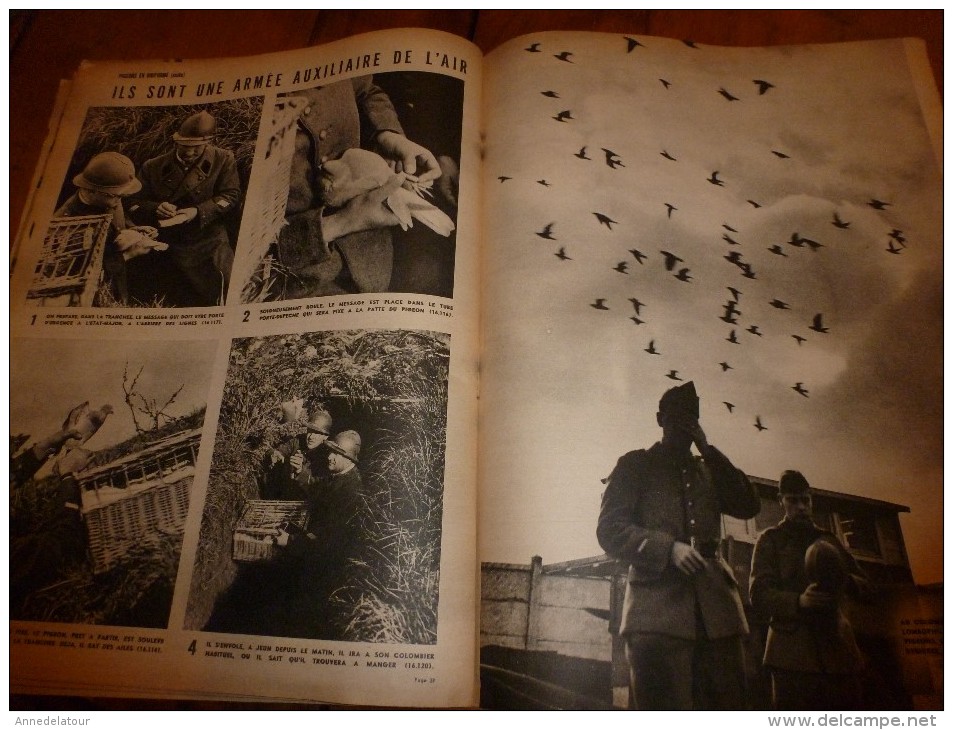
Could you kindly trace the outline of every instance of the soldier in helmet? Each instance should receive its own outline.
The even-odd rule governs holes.
[[[632,451],[620,457],[607,482],[596,534],[605,552],[629,565],[620,632],[626,640],[626,654],[630,667],[631,694],[637,710],[688,709],[745,709],[746,699],[742,637],[749,632],[734,574],[719,552],[721,513],[748,520],[759,512],[761,502],[749,479],[709,442],[699,422],[699,401],[692,382],[666,391],[658,404],[657,423],[662,429],[662,440],[646,450]],[[693,443],[701,456],[691,453]]]
[[[772,705],[779,710],[842,710],[859,709],[861,704],[860,677],[863,661],[851,627],[842,610],[843,598],[849,594],[863,598],[870,596],[870,585],[857,563],[832,533],[817,526],[812,519],[813,507],[811,487],[801,472],[788,470],[782,474],[779,483],[779,500],[784,510],[784,517],[778,525],[765,531],[759,538],[754,551],[750,581],[750,595],[753,608],[771,619],[763,661],[772,678]]]
[[[261,493],[262,499],[295,500],[307,500],[311,492],[311,485],[328,474],[327,460],[329,451],[325,444],[330,434],[332,419],[328,411],[318,408],[309,416],[305,425],[305,432],[294,437],[272,450],[266,458],[265,473]]]
[[[187,117],[173,136],[174,149],[144,163],[140,172],[142,190],[130,208],[130,214],[142,223],[159,226],[162,231],[162,239],[169,243],[167,280],[155,294],[163,297],[166,305],[185,306],[212,306],[224,303],[234,257],[234,253],[225,224],[225,216],[238,206],[241,195],[239,173],[233,153],[212,144],[217,126],[215,118],[205,110]],[[161,272],[156,272],[155,279],[163,279]]]
[[[133,162],[126,156],[114,151],[106,151],[98,154],[91,158],[81,173],[72,178],[77,191],[54,212],[55,217],[69,217],[108,214],[112,216],[103,257],[104,282],[111,301],[105,303],[100,295],[96,301],[96,305],[111,304],[125,305],[129,303],[129,292],[126,261],[153,250],[163,250],[165,245],[150,239],[128,221],[123,210],[122,199],[141,190],[141,184],[136,175]]]

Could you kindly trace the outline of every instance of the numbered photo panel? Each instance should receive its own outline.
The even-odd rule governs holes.
[[[232,343],[184,629],[226,633],[401,644],[436,643],[447,415],[449,335],[434,332],[403,330],[357,330],[319,332],[236,339]]]
[[[217,306],[225,303],[262,110],[262,96],[200,105],[100,107],[89,108],[67,174],[57,200],[27,294],[27,302],[42,306],[147,307],[190,307]]]
[[[131,342],[94,340],[13,340],[18,357],[11,362],[11,378],[19,386],[10,392],[10,618],[16,620],[158,628],[167,626],[204,422],[209,378],[217,343],[198,341]]]
[[[242,288],[242,302],[251,303],[356,293],[401,292],[453,297],[463,93],[463,80],[425,72],[395,72],[355,78],[281,94],[270,114],[271,131],[257,159],[246,218],[255,220],[243,230],[234,286]]]

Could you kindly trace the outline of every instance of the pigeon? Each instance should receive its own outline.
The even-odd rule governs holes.
[[[534,42],[528,47],[523,50],[535,53],[541,52],[540,47],[541,44],[538,42]]]
[[[740,301],[740,297],[741,293],[740,291],[733,287],[727,287],[727,289],[732,295],[735,302]]]
[[[896,255],[902,253],[902,248],[895,247],[892,240],[888,242],[888,246],[885,250],[890,253]]]
[[[871,207],[877,210],[883,210],[891,204],[877,199],[871,199],[867,204]]]
[[[906,243],[906,239],[903,235],[903,231],[895,228],[887,235],[902,245]]]
[[[658,355],[662,354],[655,348],[655,342],[653,338],[650,342],[647,348],[644,348],[644,351],[650,354],[654,355]]]
[[[742,275],[746,278],[753,279],[757,278],[756,274],[749,263],[742,263],[738,265],[742,268]]]
[[[740,312],[726,308],[725,312],[719,319],[729,324],[736,324],[738,321],[736,315]]]
[[[671,82],[667,81],[666,79],[660,78],[658,79],[667,90],[671,85]]]
[[[572,52],[564,51],[558,54],[554,54],[554,57],[564,62],[573,63],[569,58],[573,55]]]
[[[667,217],[670,219],[673,211],[675,211],[679,209],[675,206],[669,203],[665,203],[665,207],[667,208]]]
[[[536,235],[542,238],[550,240],[556,240],[552,233],[553,228],[555,224],[553,222],[546,225],[542,231],[536,232]]]
[[[72,408],[62,426],[63,430],[73,432],[74,437],[63,442],[63,450],[80,446],[88,441],[100,428],[108,417],[114,410],[111,405],[105,404],[97,410],[89,411],[89,401]]]
[[[609,309],[605,304],[606,299],[602,298],[599,298],[595,300],[595,302],[590,304],[590,306],[596,309],[608,311]]]
[[[641,314],[641,307],[646,305],[636,298],[633,297],[628,299],[633,305],[636,314]]]
[[[729,101],[735,101],[740,99],[733,95],[724,88],[719,88],[718,93],[720,94]]]
[[[843,221],[839,216],[836,210],[833,215],[832,225],[838,228],[842,229],[846,229],[850,227],[850,222]]]
[[[733,369],[728,362],[723,361],[719,363],[719,364],[723,372],[727,372],[728,370]]]
[[[618,222],[612,219],[608,216],[604,214],[596,212],[593,212],[593,214],[597,219],[599,223],[604,225],[610,230],[612,230],[612,224],[617,224]]]
[[[737,251],[730,251],[723,257],[731,263],[738,266],[743,266],[745,265],[742,259],[742,254]]]
[[[670,370],[666,377],[673,380],[677,381],[681,381],[684,379],[680,377],[679,378],[677,370]]]
[[[635,258],[640,265],[642,265],[647,256],[643,253],[637,249],[629,249],[629,251]]]
[[[760,416],[756,416],[756,419],[754,425],[759,431],[759,432],[762,431],[767,430],[767,427],[763,425],[761,421]]]
[[[627,53],[631,53],[635,48],[640,47],[644,47],[644,44],[640,43],[638,40],[627,36],[623,36],[627,43]]]
[[[707,180],[709,182],[714,185],[719,186],[724,186],[724,182],[718,178],[718,172],[716,169]]]
[[[764,95],[770,88],[775,88],[774,84],[764,80],[757,79],[752,82],[759,87],[759,95]]]
[[[764,335],[759,329],[757,325],[751,325],[746,331],[756,336],[761,337]]]
[[[669,153],[668,154],[667,150],[663,150],[660,154],[662,156],[667,159],[671,161],[676,161],[676,158]]]
[[[639,325],[644,324],[644,320],[640,319],[636,316],[630,316],[632,317],[628,317],[637,325]]]
[[[763,206],[759,203],[751,199],[747,199],[746,202],[747,202],[755,208],[757,209],[762,207]]]
[[[684,260],[674,254],[663,250],[659,252],[665,257],[665,267],[667,271],[673,271],[676,263],[684,263]]]
[[[806,338],[796,334],[792,334],[791,337],[794,338],[798,345],[799,346],[804,342],[806,341]]]
[[[560,122],[566,122],[566,120],[573,120],[574,118],[571,114],[571,110],[560,111],[557,115],[551,117]]]
[[[556,92],[551,90],[547,90],[547,91],[540,92],[542,95],[551,98],[560,98],[559,94]]]
[[[690,276],[690,269],[686,268],[681,268],[678,273],[674,275],[676,279],[685,282],[689,282],[694,278]]]
[[[790,159],[790,156],[782,152],[776,150],[772,150],[772,154],[776,156],[781,159]]]
[[[723,240],[732,245],[740,245],[740,243],[734,239],[726,233],[727,234],[723,234]]]
[[[803,382],[798,382],[791,388],[796,392],[805,397],[809,397],[809,391],[803,387]]]
[[[731,403],[726,401],[723,401],[723,403],[726,407],[730,414],[731,413],[732,413],[735,406]]]
[[[620,261],[613,269],[618,272],[627,274],[628,264],[626,261]]]
[[[506,176],[505,176],[499,176],[497,179],[502,183],[513,178]]]
[[[682,42],[687,46],[694,49],[698,49],[698,46],[696,42],[692,40],[683,40]]]
[[[830,328],[824,327],[822,319],[822,313],[819,313],[814,316],[812,325],[808,328],[819,333],[827,333]]]
[[[773,307],[782,310],[787,310],[791,307],[785,302],[781,300],[777,299],[773,299],[768,303]]]
[[[605,148],[601,148],[605,155],[606,159],[606,163],[610,168],[614,169],[625,166],[617,154],[610,150]]]
[[[725,223],[721,226],[725,229],[733,233],[737,233],[738,231],[726,223]]]
[[[575,157],[585,160],[591,160],[591,158],[586,155],[586,151],[587,147],[583,146],[578,153],[574,153]]]
[[[564,246],[560,248],[554,255],[560,259],[564,261],[569,260],[573,260],[566,254]]]
[[[780,244],[776,244],[766,249],[775,254],[783,257],[787,257],[787,254],[785,254]]]
[[[736,330],[732,329],[729,335],[725,340],[734,344],[740,344],[739,340],[737,339]]]
[[[539,184],[546,187],[548,187],[551,185],[545,179],[542,179],[535,181]]]

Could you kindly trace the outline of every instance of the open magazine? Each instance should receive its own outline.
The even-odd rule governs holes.
[[[85,65],[64,88],[51,128],[47,154],[15,244],[11,288],[10,550],[11,691],[36,693],[305,701],[401,706],[632,707],[626,657],[628,558],[604,536],[601,497],[616,490],[619,457],[661,439],[660,397],[674,386],[693,384],[704,433],[756,494],[753,515],[718,517],[712,546],[690,543],[738,584],[750,708],[769,706],[763,651],[770,620],[751,600],[747,586],[755,542],[783,517],[777,496],[781,472],[799,470],[813,486],[814,517],[872,584],[868,604],[843,601],[870,674],[890,708],[939,706],[942,674],[941,239],[938,97],[919,42],[904,40],[795,48],[727,49],[657,38],[550,32],[513,41],[486,56],[460,38],[427,30],[368,34],[317,48],[245,59]]]

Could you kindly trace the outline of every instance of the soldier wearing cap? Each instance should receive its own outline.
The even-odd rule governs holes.
[[[233,153],[212,144],[217,125],[214,117],[204,110],[187,117],[173,136],[174,149],[144,163],[140,172],[142,191],[128,210],[140,222],[162,228],[162,238],[170,244],[168,282],[164,280],[156,294],[163,297],[166,305],[187,306],[212,306],[224,303],[234,258],[234,254],[224,222],[225,216],[238,206],[241,195],[239,173]],[[163,280],[163,276],[157,271],[156,280]]]
[[[54,212],[55,217],[98,215],[108,213],[112,216],[103,259],[104,278],[111,297],[116,303],[124,305],[129,301],[126,260],[131,257],[131,246],[143,236],[135,233],[123,210],[122,199],[139,191],[142,185],[136,176],[133,162],[126,156],[114,151],[106,151],[98,154],[91,158],[81,173],[72,178],[77,191]]]
[[[843,599],[849,594],[863,599],[870,596],[870,585],[857,563],[832,533],[814,524],[812,492],[807,479],[798,471],[788,470],[779,479],[779,500],[784,510],[784,519],[760,535],[754,551],[750,581],[750,595],[753,608],[770,620],[763,663],[772,676],[772,705],[779,710],[842,710],[861,709],[860,677],[863,661],[851,627],[842,610]]]
[[[692,382],[666,391],[658,404],[657,423],[662,429],[662,439],[648,449],[630,452],[620,457],[606,484],[596,535],[607,554],[629,565],[620,632],[625,638],[630,670],[631,696],[637,709],[744,709],[746,700],[742,637],[749,632],[734,574],[719,553],[721,514],[745,519],[754,517],[760,509],[760,499],[746,475],[710,444],[699,422],[699,401]],[[701,456],[691,453],[693,442]]]
[[[332,419],[329,413],[318,407],[308,418],[305,424],[305,431],[274,448],[266,458],[265,474],[261,489],[262,499],[295,500],[307,500],[312,492],[311,488],[315,481],[328,475],[327,462],[328,451],[325,443],[330,435]]]

